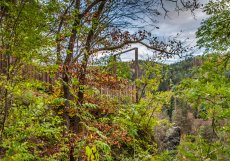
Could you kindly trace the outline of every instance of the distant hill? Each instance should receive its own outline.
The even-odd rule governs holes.
[[[164,81],[162,81],[159,87],[160,92],[161,91],[165,91],[170,89],[173,85],[177,85],[179,83],[185,78],[187,78],[192,77],[193,73],[193,68],[194,68],[198,67],[202,65],[203,60],[202,56],[197,56],[195,57],[189,58],[185,60],[169,65],[166,65],[163,73],[164,75]]]

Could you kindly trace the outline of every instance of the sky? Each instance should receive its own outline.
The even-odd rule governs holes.
[[[201,9],[194,11],[194,15],[189,11],[184,11],[179,13],[175,11],[171,11],[168,15],[168,17],[161,16],[156,20],[160,21],[156,24],[159,28],[160,29],[153,30],[153,34],[166,39],[171,36],[176,36],[178,32],[179,34],[179,40],[182,40],[184,43],[186,40],[186,44],[191,46],[195,46],[196,44],[195,32],[196,32],[202,21],[208,17]],[[134,47],[138,47],[140,55],[139,56],[140,59],[144,59],[149,56],[151,57],[152,55],[152,51],[147,49],[146,47],[136,44],[135,44],[131,46]],[[124,54],[120,58],[124,61],[129,61],[134,59],[134,53],[132,52],[128,52],[130,53]],[[177,57],[169,59],[163,60],[163,63],[169,64],[174,63],[181,60]],[[200,55],[202,54],[202,50],[196,50],[193,55]],[[146,27],[147,31],[152,29],[147,27],[149,26]]]

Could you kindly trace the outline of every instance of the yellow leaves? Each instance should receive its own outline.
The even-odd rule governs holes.
[[[62,94],[61,88],[58,88],[54,89],[53,97],[56,98],[61,96],[61,92]]]
[[[57,114],[62,115],[63,114],[63,110],[61,110],[57,112],[59,113]]]
[[[77,110],[73,108],[69,108],[68,111],[70,117],[72,117],[76,115]]]
[[[85,151],[86,149],[87,161],[99,161],[99,154],[95,145],[93,145],[91,149],[89,146],[86,146],[86,148]]]

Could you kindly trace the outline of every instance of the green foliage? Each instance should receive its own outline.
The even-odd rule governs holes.
[[[173,90],[183,79],[190,78],[195,74],[194,69],[197,68],[202,65],[202,56],[195,56],[197,57],[188,58],[182,61],[178,62],[174,64],[168,65],[164,65],[162,73],[162,76],[163,78],[159,86],[159,90],[162,91],[170,90],[171,89]]]
[[[157,91],[160,78],[161,80],[161,66],[156,65],[152,66],[150,62],[149,64],[142,64],[146,66],[144,66],[142,76],[137,82],[138,86],[143,89],[144,93],[141,98],[138,104],[122,105],[126,107],[121,108],[118,114],[114,117],[113,122],[120,125],[123,128],[127,130],[129,134],[132,138],[132,142],[127,144],[128,150],[124,149],[120,156],[117,156],[118,160],[150,160],[153,156],[157,154],[157,146],[153,139],[154,137],[154,128],[159,125],[163,122],[167,122],[167,120],[160,120],[159,115],[161,115],[162,110],[163,106],[168,104],[172,95],[172,92],[161,92]]]
[[[17,105],[17,103],[11,108],[5,128],[3,135],[3,140],[2,147],[7,150],[3,160],[47,160],[56,158],[59,154],[58,153],[60,152],[58,148],[61,140],[62,134],[62,119],[59,117],[54,115],[54,114],[45,104],[45,100],[41,97],[36,97],[30,92],[24,95],[24,99],[31,102],[28,106],[24,105]],[[53,149],[53,151],[49,150]]]
[[[109,145],[99,140],[96,140],[93,144],[93,146],[89,147],[90,146],[86,146],[85,151],[85,152],[87,156],[87,160],[90,161],[96,161],[103,160],[110,161],[112,160],[111,153],[111,149]]]
[[[93,109],[97,109],[99,107],[95,104],[90,103],[87,103],[83,104],[83,107]]]
[[[156,155],[151,158],[151,161],[171,161],[175,160],[175,157],[172,155],[176,155],[174,154],[173,153],[168,151],[163,151],[165,152],[162,152]]]
[[[186,61],[168,66],[149,61],[140,61],[139,79],[135,80],[140,100],[134,105],[125,97],[118,100],[101,97],[99,90],[87,85],[86,73],[89,57],[97,47],[110,46],[110,38],[104,37],[103,31],[107,32],[104,16],[96,12],[98,6],[102,6],[105,1],[98,1],[86,14],[78,15],[81,10],[88,6],[93,1],[84,1],[78,10],[76,2],[69,5],[70,1],[8,1],[2,0],[0,4],[0,54],[4,55],[5,65],[0,75],[0,97],[1,143],[2,160],[45,160],[49,161],[56,160],[69,160],[71,155],[80,160],[97,161],[102,160],[144,160],[163,160],[228,160],[230,156],[230,127],[229,123],[230,113],[230,85],[229,76],[230,70],[229,59],[229,19],[229,0],[224,0],[208,3],[204,10],[210,15],[197,32],[199,47],[207,47],[209,51],[224,51],[222,55],[216,54],[205,57],[204,65],[192,72],[191,67],[200,65],[201,58]],[[183,136],[181,144],[176,151],[160,151],[156,136],[156,127],[163,131],[171,125],[162,112],[163,107],[172,115],[173,103],[180,105],[182,109],[180,121],[188,121],[182,116],[187,116],[187,104],[197,111],[197,117],[212,121],[211,129],[213,135],[210,140],[201,135],[208,131],[208,127],[203,127],[197,136]],[[118,75],[118,80],[133,80],[132,64],[128,62],[121,62],[120,58],[114,62],[113,57],[107,57],[99,68],[102,73]],[[54,84],[46,84],[39,81],[30,80],[33,74],[37,75],[44,71],[55,77],[58,68],[62,72],[61,81],[57,80]],[[71,56],[70,61],[66,59],[66,66],[59,68],[59,62],[55,64],[58,53],[62,60],[66,56]],[[130,39],[131,34],[124,35],[120,33],[120,37],[128,40],[137,39],[135,35]],[[31,67],[35,67],[37,71],[33,73],[23,74]],[[85,99],[78,101],[79,91],[85,93]],[[53,46],[60,46],[60,53],[53,52]],[[120,38],[114,36],[114,45],[119,45]],[[181,81],[175,90],[176,96],[170,90]],[[85,49],[84,42],[95,49]],[[17,58],[15,62],[7,62],[11,57]],[[82,17],[78,25],[78,19],[74,21],[75,16]],[[178,102],[174,99],[178,98],[187,102]],[[83,60],[81,65],[77,64],[78,60]],[[70,44],[79,44],[78,48]],[[114,66],[116,66],[116,73],[114,73]],[[96,19],[97,15],[102,20]],[[98,22],[103,20],[102,25]],[[50,91],[47,86],[52,87]],[[74,64],[73,68],[69,64]],[[71,68],[71,73],[67,70]]]
[[[213,50],[221,51],[225,51],[229,49],[230,40],[229,36],[230,32],[229,29],[230,21],[229,17],[230,13],[229,4],[229,0],[220,0],[218,1],[210,1],[205,7],[205,12],[210,16],[207,20],[203,21],[201,26],[197,32],[197,36],[199,39],[197,44],[201,47],[206,47],[207,52],[208,51],[213,52]]]
[[[118,56],[117,56],[115,61],[113,56],[106,56],[101,58],[95,63],[95,64],[99,65],[102,70],[107,73],[112,74],[116,74],[117,76],[117,77],[130,80],[132,79],[132,75],[133,75],[131,67],[133,62],[122,62],[121,58]],[[117,73],[114,73],[115,72]]]
[[[21,3],[15,4],[9,1],[10,2],[3,2],[3,6],[7,6],[7,12],[6,10],[8,16],[2,20],[0,30],[0,35],[2,41],[1,44],[4,44],[3,49],[5,48],[5,50],[2,50],[4,54],[12,55],[20,58],[25,61],[29,61],[35,58],[43,61],[44,54],[41,54],[42,47],[44,52],[46,47],[50,45],[51,41],[50,37],[45,37],[43,33],[48,32],[49,28],[47,21],[50,20],[49,15],[45,12],[48,11],[48,7],[43,5],[38,1],[28,1]],[[7,45],[11,47],[7,49]]]
[[[101,158],[103,158],[103,160],[111,161],[112,160],[111,153],[111,147],[107,144],[99,140],[97,140],[93,143],[99,148],[97,149],[101,151]]]
[[[215,115],[214,117],[220,117],[224,113],[228,111],[229,102],[230,98],[230,87],[229,78],[227,78],[225,72],[229,70],[229,64],[227,59],[228,55],[220,56],[215,54],[205,58],[207,59],[202,67],[198,69],[194,79],[187,79],[182,82],[178,88],[178,94],[185,97],[185,99],[189,101],[193,107],[199,109],[199,111],[206,111],[209,118]],[[202,115],[205,113],[201,114]]]
[[[86,146],[86,154],[88,158],[86,159],[89,161],[99,161],[99,155],[96,147],[94,144],[94,147],[93,145],[91,149],[89,146]]]
[[[188,101],[191,106],[197,110],[198,116],[206,120],[211,120],[212,122],[211,136],[202,136],[201,138],[202,133],[208,133],[208,129],[209,128],[205,127],[200,131],[200,135],[192,137],[185,137],[178,151],[178,160],[184,159],[195,160],[226,160],[229,156],[229,131],[227,130],[229,126],[229,120],[230,86],[229,78],[226,75],[226,71],[229,71],[229,55],[223,55],[213,54],[208,56],[207,56],[203,66],[201,68],[197,69],[193,78],[183,80],[181,84],[178,86],[177,93],[182,98]]]
[[[178,149],[178,153],[176,157],[178,161],[179,160],[187,160],[198,161],[202,160],[206,161],[215,160],[228,160],[230,156],[230,152],[229,150],[230,146],[228,145],[224,145],[224,144],[220,142],[210,143],[205,140],[199,136],[188,136],[184,137]]]

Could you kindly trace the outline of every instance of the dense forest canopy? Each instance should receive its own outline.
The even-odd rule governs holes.
[[[229,35],[230,11],[229,0],[210,1],[203,6],[198,0],[131,0],[0,0],[0,147],[0,160],[68,160],[72,161],[79,160],[97,161],[102,160],[188,160],[228,160],[230,156],[230,123],[230,93]],[[170,65],[160,63],[151,58],[134,62],[124,62],[118,57],[114,57],[114,53],[128,49],[132,44],[140,44],[149,49],[160,58],[171,58],[175,56],[180,56],[191,50],[182,41],[172,37],[164,41],[155,35],[154,31],[158,29],[156,19],[160,16],[167,18],[171,11],[177,11],[180,15],[185,11],[190,11],[192,17],[200,7],[209,16],[197,30],[197,46],[206,50],[202,56],[192,58]],[[95,62],[97,56],[105,53],[109,56]],[[145,30],[147,25],[150,31]]]

